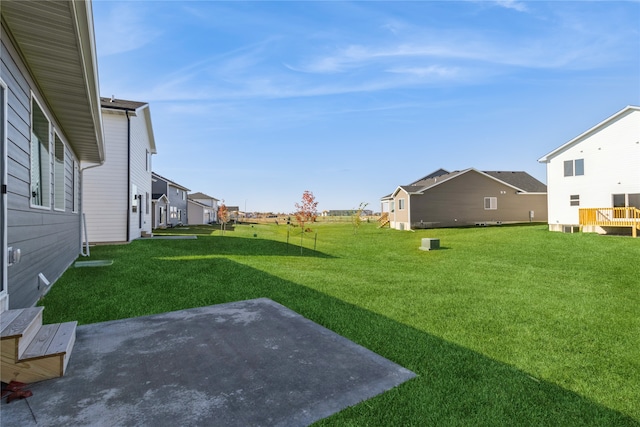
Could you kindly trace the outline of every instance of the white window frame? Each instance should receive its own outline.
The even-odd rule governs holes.
[[[51,121],[42,107],[42,106],[33,92],[31,92],[30,131],[29,155],[30,167],[30,178],[29,191],[30,207],[32,208],[46,210],[51,210],[52,203],[51,196],[51,155],[51,134],[52,126]],[[47,178],[45,183],[40,183],[40,190],[42,194],[47,196],[47,199],[40,202],[43,204],[35,204],[33,200],[33,154],[33,135],[34,119],[33,115],[34,111],[34,103],[35,103],[47,121],[47,139],[46,143],[48,150],[48,162],[46,163],[47,169],[44,174]],[[40,162],[40,169],[44,165]],[[38,160],[42,163],[42,158]],[[43,175],[41,170],[39,175]],[[44,191],[46,185],[46,194]]]
[[[403,198],[399,198],[398,201],[398,210],[404,210],[405,208],[405,199]]]
[[[66,164],[65,160],[66,152],[66,145],[64,141],[56,130],[54,130],[53,153],[53,173],[54,177],[53,182],[53,206],[55,211],[66,211]],[[56,153],[57,145],[58,140],[62,146],[62,159],[61,170],[59,165],[57,162],[57,155]],[[62,191],[62,206],[58,206],[58,191]],[[62,173],[61,182],[59,175],[60,171]]]
[[[72,184],[73,189],[72,208],[72,212],[76,214],[80,213],[79,212],[80,190],[80,174],[78,161],[74,159],[73,161]]]
[[[497,197],[484,197],[484,210],[497,210]]]
[[[579,159],[567,160],[563,162],[563,176],[566,177],[580,176],[584,176],[585,172],[584,171],[584,157]],[[580,162],[581,166],[581,173],[577,174],[577,162]],[[567,170],[569,165],[571,168],[570,172]]]
[[[580,195],[570,195],[570,206],[580,206]]]

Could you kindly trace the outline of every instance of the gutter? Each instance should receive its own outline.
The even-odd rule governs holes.
[[[124,109],[127,120],[127,179],[128,191],[127,193],[128,197],[126,203],[126,241],[129,242],[130,240],[130,229],[131,215],[130,211],[131,201],[131,140],[131,125],[129,113],[132,110]]]
[[[81,200],[80,201],[80,208],[79,212],[81,220],[80,225],[80,236],[84,235],[85,239],[85,246],[83,246],[82,237],[80,243],[80,252],[81,256],[90,256],[89,244],[89,240],[86,231],[86,220],[84,214],[84,201],[83,197],[84,191],[84,176],[83,174],[85,170],[101,166],[104,164],[105,159],[106,155],[105,155],[102,162],[88,166],[79,168],[80,187],[79,191]]]

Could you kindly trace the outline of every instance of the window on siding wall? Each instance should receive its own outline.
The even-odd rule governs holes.
[[[564,161],[564,177],[573,176],[580,176],[584,175],[584,159],[577,159],[575,160],[570,160]]]
[[[36,101],[32,97],[32,117],[31,140],[31,204],[35,206],[50,207],[50,157],[49,128],[50,124],[44,113]]]
[[[177,207],[173,206],[171,206],[170,209],[170,218],[173,219],[177,219],[178,213]]]
[[[497,208],[497,197],[485,197],[484,200],[484,209],[487,210],[496,210]]]
[[[578,195],[570,195],[570,206],[580,206],[580,196]]]
[[[65,210],[65,148],[63,143],[56,132],[54,139],[54,208],[57,210]]]
[[[405,208],[405,199],[399,199],[398,202],[398,209],[400,210],[404,210]]]

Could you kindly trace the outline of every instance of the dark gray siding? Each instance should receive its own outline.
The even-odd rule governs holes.
[[[20,61],[3,28],[0,58],[0,75],[8,87],[7,135],[8,145],[7,149],[8,179],[7,209],[8,245],[21,250],[22,257],[19,263],[8,267],[8,291],[10,308],[31,307],[48,289],[40,285],[38,276],[41,272],[52,283],[60,277],[65,270],[78,256],[80,248],[80,213],[73,213],[73,172],[75,155],[65,143],[65,211],[53,210],[53,187],[51,186],[50,208],[46,209],[30,207],[30,128],[31,92],[38,93],[24,65]],[[52,115],[46,108],[46,101],[43,106],[49,121],[58,129]],[[53,183],[53,160],[49,168],[52,175],[50,182]],[[66,137],[58,131],[62,139],[66,141]]]
[[[529,221],[529,211],[534,210],[536,222],[547,222],[547,201],[546,194],[526,195],[518,194],[514,188],[496,181],[475,171],[470,171],[448,181],[444,182],[425,191],[423,195],[412,195],[410,204],[411,214],[411,228],[420,228],[421,221],[429,227],[447,227],[472,225],[482,222],[492,222],[513,223]],[[497,210],[484,210],[484,197],[495,197],[497,201]]]

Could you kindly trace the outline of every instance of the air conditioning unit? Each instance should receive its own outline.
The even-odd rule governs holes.
[[[420,250],[424,250],[426,251],[438,249],[440,248],[440,239],[432,238],[422,238],[421,240],[422,244],[419,248]]]

